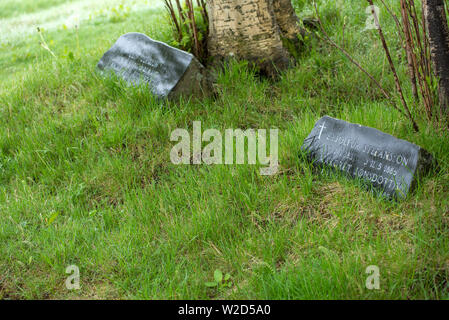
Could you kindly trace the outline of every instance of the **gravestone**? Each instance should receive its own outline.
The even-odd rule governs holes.
[[[318,120],[309,136],[305,139],[301,149],[307,152],[308,156],[316,165],[332,167],[352,177],[359,178],[367,182],[386,196],[390,198],[405,198],[411,189],[417,176],[426,172],[435,164],[433,157],[425,150],[415,144],[397,138],[373,128],[363,126],[358,124],[354,124],[327,116]]]
[[[121,36],[111,48],[103,56],[97,65],[100,70],[106,71],[111,70],[128,82],[132,84],[139,84],[143,82],[147,84],[153,94],[161,98],[171,98],[178,97],[180,94],[201,96],[210,94],[212,90],[210,75],[201,63],[191,54],[181,50],[172,47],[162,42],[156,41],[141,33],[129,33]]]

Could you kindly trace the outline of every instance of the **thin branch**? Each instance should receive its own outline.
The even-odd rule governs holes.
[[[413,95],[418,102],[419,100],[419,96],[417,88],[416,70],[415,65],[416,67],[416,59],[415,55],[413,51],[412,38],[408,11],[406,5],[406,0],[400,0],[401,10],[401,15],[403,27],[403,31],[405,38],[405,48],[408,65],[408,69],[411,82],[412,86],[412,91]]]
[[[186,0],[186,3],[188,7],[188,14],[190,22],[190,26],[193,34],[195,56],[199,57],[200,55],[200,48],[198,36],[198,33],[196,25],[194,12],[192,0]]]
[[[179,17],[181,21],[181,25],[182,27],[185,23],[185,16],[183,12],[182,7],[179,0],[176,0],[176,3],[178,11]]]
[[[314,2],[315,9],[320,28],[325,37],[325,39],[328,43],[342,52],[355,66],[368,76],[371,80],[380,90],[385,97],[386,98],[392,103],[392,105],[396,110],[405,115],[403,111],[397,107],[397,106],[394,101],[378,81],[355,60],[346,50],[341,47],[331,39],[325,30],[321,19],[318,10],[316,3]]]
[[[201,16],[202,14],[203,19],[208,26],[209,23],[209,19],[208,14],[206,8],[206,2],[205,4],[204,0],[197,0],[197,4],[201,9]]]
[[[180,43],[182,39],[182,31],[179,25],[178,20],[175,13],[174,9],[170,0],[164,0],[164,2],[168,11],[172,18],[172,21],[174,24],[177,32],[178,40]]]
[[[380,0],[383,5],[386,9],[388,13],[392,16],[395,22],[397,28],[398,34],[401,39],[401,43],[405,42],[404,41],[404,39],[402,37],[401,28],[402,30],[401,25],[397,16],[384,1],[385,0]]]
[[[417,124],[413,118],[411,114],[406,101],[405,100],[402,88],[401,87],[398,75],[392,59],[381,27],[379,23],[378,28],[379,36],[380,36],[382,44],[392,71],[394,76],[396,87],[400,95],[400,98],[407,115],[412,123],[414,129],[417,133],[419,130],[419,128]],[[375,10],[372,10],[372,13],[375,19],[375,21],[379,21],[377,16]],[[371,0],[367,0],[370,5],[374,7],[373,1]]]

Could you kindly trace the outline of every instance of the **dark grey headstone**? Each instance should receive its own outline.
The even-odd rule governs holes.
[[[399,139],[376,129],[325,116],[318,120],[309,136],[305,140],[301,150],[307,151],[309,158],[316,164],[329,166],[341,171],[352,177],[359,178],[367,182],[389,198],[405,198],[411,189],[413,183],[418,175],[430,169],[435,162],[430,154],[419,146],[404,140]]]
[[[197,60],[194,56],[186,52],[172,47],[162,42],[156,41],[141,33],[129,33],[120,37],[114,45],[103,56],[98,64],[98,68],[102,70],[112,70],[128,82],[135,84],[141,83],[142,81],[148,84],[153,94],[159,97],[167,97],[176,96],[178,92],[183,94],[196,93],[199,87],[204,90],[209,90],[209,81],[206,70]],[[195,70],[193,78],[187,81],[183,79],[187,72],[192,77],[190,69]]]

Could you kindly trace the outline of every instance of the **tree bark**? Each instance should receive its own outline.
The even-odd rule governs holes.
[[[445,6],[443,0],[423,0],[423,9],[425,21],[427,25],[427,30],[429,38],[431,57],[433,68],[436,75],[439,79],[439,87],[438,90],[441,109],[445,114],[449,109],[449,34],[448,23],[446,17]]]
[[[208,0],[209,21],[208,53],[217,61],[231,57],[247,60],[255,64],[260,68],[261,72],[274,77],[278,70],[286,69],[291,63],[295,51],[299,50],[299,42],[298,35],[301,31],[297,23],[298,21],[290,0]]]

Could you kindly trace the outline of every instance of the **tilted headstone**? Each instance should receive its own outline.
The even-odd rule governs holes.
[[[416,145],[407,141],[399,139],[376,129],[325,116],[318,120],[309,136],[305,139],[301,149],[305,151],[314,164],[332,167],[345,173],[352,177],[359,178],[367,182],[390,198],[405,198],[411,189],[413,183],[418,175],[430,169],[435,163],[433,158],[427,151]]]
[[[211,92],[211,82],[210,77],[207,71],[195,57],[189,53],[172,47],[162,42],[156,41],[141,33],[129,33],[121,36],[111,48],[103,56],[97,65],[100,70],[111,70],[128,82],[139,85],[142,81],[148,84],[150,89],[154,95],[162,98],[169,97],[169,98],[176,97],[182,94],[207,95]]]

